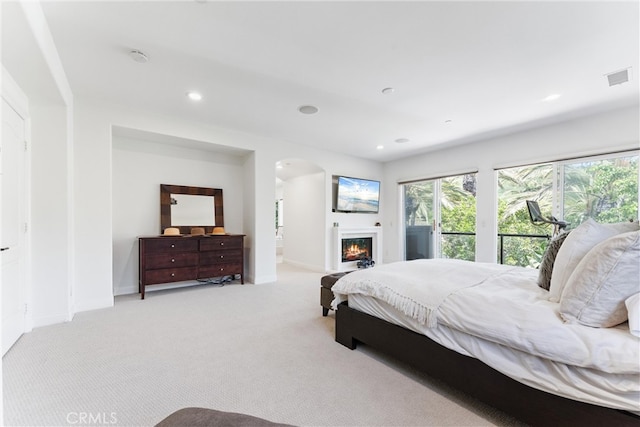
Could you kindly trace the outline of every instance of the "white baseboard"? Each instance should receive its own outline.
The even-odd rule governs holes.
[[[92,299],[88,300],[76,301],[75,308],[75,313],[92,310],[113,307],[114,304],[113,295],[108,298]]]
[[[41,317],[34,317],[32,320],[32,324],[33,328],[34,328],[67,322],[71,320],[67,313],[60,313]]]
[[[263,276],[254,277],[250,277],[246,279],[245,280],[245,284],[249,283],[253,284],[257,284],[272,283],[278,280],[276,275],[261,275]]]
[[[115,288],[114,289],[114,296],[127,295],[131,294],[138,293],[138,288],[137,284],[135,285],[120,286]]]

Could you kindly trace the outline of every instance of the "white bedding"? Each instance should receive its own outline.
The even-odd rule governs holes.
[[[447,259],[419,260],[387,264],[375,269],[359,270],[357,275],[349,275],[342,278],[338,292],[334,291],[336,295],[336,304],[341,303],[341,295],[352,293],[360,293],[375,297],[389,304],[428,327],[436,327],[438,319],[438,310],[441,303],[449,296],[466,288],[478,286],[485,282],[493,280],[515,268],[496,264],[463,262]]]
[[[631,334],[626,324],[611,328],[592,328],[580,325],[563,323],[558,312],[559,304],[547,300],[548,293],[536,285],[537,271],[519,267],[497,266],[503,271],[474,286],[466,286],[449,293],[437,306],[437,326],[428,325],[416,316],[408,316],[402,307],[394,307],[392,302],[375,298],[376,290],[367,291],[368,285],[360,289],[352,284],[361,274],[357,271],[343,277],[332,288],[337,302],[348,297],[350,306],[420,333],[457,352],[477,358],[492,367],[521,382],[548,392],[598,405],[640,413],[640,339]],[[428,269],[442,260],[412,260],[414,279],[419,264],[424,271],[418,274],[426,285],[432,281]],[[450,275],[438,277],[438,281],[456,280],[455,265],[478,264],[459,261],[446,260],[447,265],[453,267]],[[376,266],[373,270],[388,266],[396,272],[395,282],[402,280],[401,263]],[[382,286],[394,286],[388,282]]]

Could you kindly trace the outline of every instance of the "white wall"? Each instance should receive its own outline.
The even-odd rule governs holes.
[[[256,177],[256,154],[253,152],[248,155],[244,165],[243,172],[245,187],[242,199],[245,213],[242,218],[243,220],[243,232],[246,236],[244,240],[244,258],[246,269],[245,273],[247,276],[245,280],[250,283],[254,283],[264,281],[269,281],[275,274],[268,266],[261,272],[266,270],[263,276],[256,279],[256,270],[252,267],[258,265],[259,261],[256,259],[255,248],[256,231],[257,227],[254,214],[257,210],[255,197]]]
[[[385,258],[388,262],[402,259],[402,220],[398,182],[415,179],[443,176],[477,169],[477,221],[476,260],[486,262],[495,262],[497,246],[496,179],[495,168],[528,164],[603,153],[640,147],[640,113],[638,107],[621,109],[518,133],[427,153],[406,159],[390,162],[384,165],[383,191],[386,202],[383,206],[385,217],[384,228]]]
[[[66,124],[67,110],[65,106],[40,106],[34,105],[30,107],[32,123],[31,159],[31,222],[30,226],[31,240],[31,292],[34,326],[41,326],[70,320],[72,272],[68,269],[72,255],[69,249],[71,239],[69,225],[67,220],[70,214],[68,179],[67,172],[70,168],[67,157],[67,133]]]
[[[138,237],[156,235],[160,234],[160,184],[183,185],[200,187],[221,188],[223,192],[225,223],[225,231],[229,233],[240,233],[243,229],[242,219],[243,213],[243,168],[244,158],[220,153],[183,148],[141,140],[136,140],[113,136],[113,193],[112,197],[113,215],[113,287],[115,295],[138,293]]]
[[[76,106],[74,121],[75,133],[74,156],[73,166],[75,174],[74,184],[75,202],[73,207],[75,216],[75,267],[74,271],[76,283],[74,291],[75,308],[77,312],[113,306],[112,255],[111,243],[112,229],[112,210],[111,127],[100,112]]]
[[[246,163],[247,174],[252,180],[252,191],[245,194],[245,203],[254,209],[245,218],[252,224],[251,234],[252,244],[250,248],[250,258],[255,268],[255,274],[252,278],[253,283],[264,283],[276,281],[276,258],[274,232],[275,212],[273,206],[273,196],[275,192],[275,161],[274,157],[279,151],[279,145],[273,140],[270,144],[264,145],[256,149],[251,162]]]
[[[75,135],[76,139],[75,165],[76,217],[76,276],[77,286],[76,299],[78,311],[110,306],[113,302],[114,267],[113,263],[114,225],[113,184],[112,173],[114,169],[111,128],[116,127],[127,128],[201,142],[234,147],[251,152],[243,162],[241,229],[231,231],[245,234],[245,259],[247,282],[252,283],[266,283],[276,280],[276,265],[274,229],[275,162],[283,158],[297,158],[311,160],[326,171],[329,177],[333,174],[343,174],[380,180],[381,164],[330,152],[217,127],[202,123],[151,114],[145,111],[130,110],[125,107],[108,105],[89,99],[78,99],[76,103]],[[334,213],[330,213],[331,199],[330,178],[326,178],[324,220],[313,226],[324,229],[328,236]],[[225,224],[227,220],[226,203],[228,199],[225,194]],[[365,218],[354,218],[354,225]],[[158,221],[154,215],[148,221]],[[330,261],[325,253],[325,264]],[[153,200],[152,209],[158,204]],[[121,273],[123,267],[116,267]]]
[[[283,183],[284,215],[286,222],[285,229],[286,241],[283,248],[283,261],[316,271],[325,271],[325,246],[327,245],[325,229],[326,213],[330,206],[326,206],[324,196],[326,181],[324,172],[321,172],[289,179]]]

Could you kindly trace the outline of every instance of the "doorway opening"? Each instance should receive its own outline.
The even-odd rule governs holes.
[[[324,169],[314,163],[304,159],[292,158],[278,160],[275,165],[276,175],[275,213],[274,231],[276,246],[276,263],[286,263],[313,270],[324,270],[326,254],[326,231],[324,225],[326,221],[326,199],[327,187]]]

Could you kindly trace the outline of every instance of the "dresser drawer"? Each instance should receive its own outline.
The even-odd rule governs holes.
[[[199,257],[199,261],[201,266],[208,266],[213,264],[242,263],[242,252],[238,248],[233,250],[217,251],[201,252]]]
[[[196,279],[196,275],[197,267],[183,267],[181,268],[173,268],[150,270],[144,271],[145,280],[145,284],[155,284],[191,280]]]
[[[206,238],[200,239],[200,251],[207,251],[227,249],[238,249],[242,248],[243,244],[243,236],[212,236]]]
[[[174,254],[150,254],[146,256],[145,263],[146,270],[164,268],[173,268],[191,266],[196,266],[198,263],[198,253],[183,252],[179,252]]]
[[[181,237],[177,238],[169,237],[161,237],[163,238],[151,239],[146,239],[144,246],[146,253],[164,253],[187,252],[198,252],[198,240],[188,237]]]
[[[236,264],[220,264],[213,266],[200,266],[198,273],[198,278],[205,279],[203,278],[226,276],[224,275],[242,274],[243,272],[242,263],[238,263]]]

